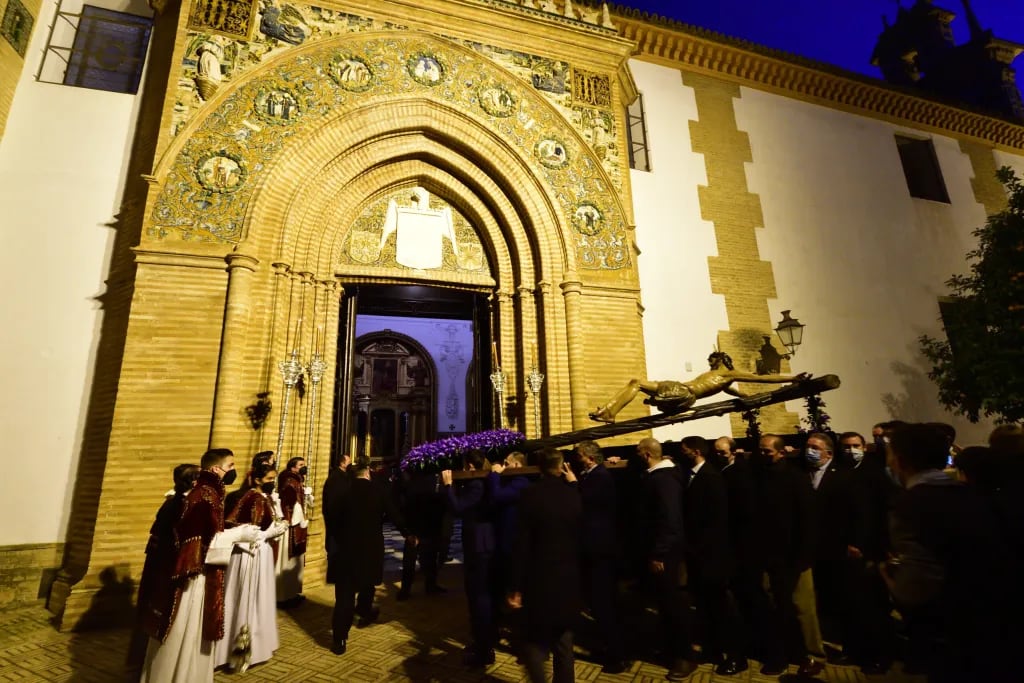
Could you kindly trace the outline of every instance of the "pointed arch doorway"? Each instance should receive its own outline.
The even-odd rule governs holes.
[[[488,379],[493,365],[489,351],[492,337],[492,293],[482,288],[457,289],[428,285],[346,284],[339,320],[330,463],[334,466],[343,454],[365,455],[385,466],[396,464],[410,449],[426,441],[496,427],[496,404]]]

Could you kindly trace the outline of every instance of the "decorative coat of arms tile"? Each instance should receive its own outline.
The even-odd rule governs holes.
[[[19,0],[8,0],[0,26],[0,32],[20,56],[24,57],[34,22],[34,18]]]
[[[578,205],[574,213],[572,221],[575,229],[580,233],[589,236],[597,235],[603,228],[604,217],[602,212],[595,204],[588,202],[583,202]]]
[[[328,72],[332,79],[343,88],[352,92],[363,92],[372,87],[373,77],[373,72],[369,65],[362,58],[346,54],[338,54],[331,59],[328,68]]]
[[[432,55],[420,53],[412,56],[407,62],[407,68],[410,75],[417,83],[429,86],[435,86],[439,84],[444,80],[445,74],[445,68],[441,61]]]
[[[534,151],[540,163],[549,168],[554,169],[561,169],[566,167],[569,162],[569,154],[565,144],[555,137],[545,137],[538,142]]]
[[[482,109],[493,116],[501,118],[506,118],[510,116],[514,113],[516,106],[516,99],[502,84],[489,84],[480,87],[478,94],[478,100]]]
[[[201,159],[196,169],[196,176],[201,185],[209,191],[223,193],[234,192],[243,185],[247,174],[242,157],[220,150]]]

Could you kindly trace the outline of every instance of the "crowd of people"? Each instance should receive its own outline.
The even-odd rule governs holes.
[[[199,464],[181,464],[173,470],[173,487],[167,494],[151,528],[138,595],[138,633],[129,656],[129,668],[140,670],[140,681],[156,683],[212,681],[215,668],[224,667],[242,673],[252,665],[269,660],[279,645],[276,610],[300,604],[307,521],[304,511],[312,504],[312,490],[304,485],[306,467],[303,458],[292,458],[280,474],[272,452],[257,453],[240,488],[227,495],[226,488],[238,479],[233,453],[227,449],[211,449],[203,455]]]
[[[693,435],[673,445],[642,438],[628,462],[607,467],[599,445],[588,440],[565,452],[549,449],[492,462],[479,450],[464,454],[464,473],[409,470],[392,479],[374,476],[368,458],[343,459],[327,476],[322,495],[328,582],[335,586],[332,653],[344,655],[356,616],[364,627],[379,618],[374,589],[383,582],[385,518],[406,538],[398,600],[412,599],[418,563],[427,594],[445,594],[438,575],[446,559],[451,517],[460,519],[470,640],[463,658],[468,667],[487,667],[503,641],[513,648],[531,681],[545,681],[544,662],[553,653],[555,683],[574,681],[574,647],[582,643],[610,674],[625,672],[631,659],[658,657],[672,681],[686,679],[703,660],[720,675],[740,674],[758,660],[762,675],[781,675],[796,663],[800,677],[814,677],[829,662],[880,675],[901,659],[904,671],[926,673],[933,682],[1019,680],[1011,655],[1024,633],[1018,618],[1024,603],[1024,431],[1014,426],[998,427],[987,445],[960,449],[949,425],[891,422],[874,426],[870,441],[857,432],[811,434],[792,447],[782,436],[765,435],[745,453],[729,436],[712,442]],[[231,451],[213,449],[197,465],[181,465],[152,529],[139,594],[139,626],[148,637],[142,681],[205,681],[219,665],[238,671],[269,659],[278,645],[275,610],[300,602],[308,512],[313,501],[302,458],[293,458],[279,474],[271,453],[256,456],[240,490],[224,496],[236,475]],[[658,622],[644,625],[640,596],[646,596]],[[539,478],[526,474],[527,463],[537,466]]]

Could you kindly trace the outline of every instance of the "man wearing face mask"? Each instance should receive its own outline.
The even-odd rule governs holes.
[[[766,435],[760,439],[758,451],[752,458],[756,487],[757,512],[754,537],[756,545],[751,557],[762,576],[767,579],[773,599],[759,600],[755,610],[757,624],[756,633],[761,642],[763,657],[762,675],[779,675],[786,670],[788,661],[795,658],[802,661],[801,674],[812,675],[821,671],[821,662],[807,657],[807,648],[800,632],[794,597],[799,578],[813,565],[816,517],[814,513],[813,492],[807,473],[787,462],[784,439],[777,435]]]
[[[804,453],[814,492],[815,513],[817,524],[815,563],[812,582],[806,584],[803,576],[797,588],[797,604],[808,649],[813,655],[824,651],[816,611],[825,624],[833,642],[846,643],[851,625],[849,596],[847,582],[849,547],[856,545],[855,532],[862,517],[859,497],[853,495],[852,471],[840,465],[834,453],[834,442],[828,434],[814,433],[808,437]],[[836,663],[845,663],[846,653],[840,653],[836,650],[828,653]]]
[[[686,544],[686,562],[688,587],[695,600],[699,615],[707,626],[705,645],[702,651],[716,663],[715,673],[722,675],[734,675],[749,668],[740,645],[742,628],[736,603],[729,589],[729,579],[732,573],[732,560],[729,539],[727,487],[722,474],[707,461],[710,449],[706,440],[698,436],[687,436],[681,442],[682,464],[688,471],[683,510]]]
[[[201,470],[194,486],[187,494],[183,512],[174,527],[177,550],[171,575],[177,594],[173,609],[166,615],[169,625],[162,640],[150,639],[141,679],[142,683],[212,683],[214,666],[213,652],[215,643],[224,636],[224,584],[225,566],[235,543],[256,541],[260,530],[253,525],[243,525],[225,532],[223,514],[224,486],[233,483],[237,474],[232,453],[229,449],[210,449],[201,458]]]
[[[845,590],[850,608],[850,625],[845,635],[844,651],[853,662],[858,663],[865,674],[876,675],[885,673],[890,666],[895,636],[890,604],[886,588],[875,568],[885,559],[888,549],[888,516],[897,491],[885,472],[884,462],[869,452],[864,437],[856,432],[845,432],[839,437],[841,447],[848,458],[855,463],[851,476],[852,495],[857,506],[857,516],[847,549]]]
[[[307,494],[304,482],[308,470],[304,458],[294,457],[287,462],[287,468],[278,476],[278,489],[282,515],[289,527],[278,556],[277,600],[280,607],[291,608],[300,604],[305,599],[302,593],[304,562],[307,540],[307,528],[308,524],[304,508],[306,504]]]

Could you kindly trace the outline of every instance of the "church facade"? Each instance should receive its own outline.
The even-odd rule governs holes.
[[[881,419],[945,419],[915,346],[919,334],[940,332],[939,303],[947,277],[964,269],[972,230],[1006,202],[993,172],[1005,164],[1024,174],[1024,125],[672,23],[568,0],[355,1],[316,6],[270,0],[188,0],[156,6],[142,84],[136,96],[44,83],[51,34],[37,26],[24,54],[2,52],[8,101],[0,158],[8,267],[4,420],[8,447],[31,465],[12,470],[3,488],[9,526],[0,540],[12,569],[1,593],[9,603],[43,594],[64,629],[97,615],[139,575],[148,527],[175,464],[197,460],[208,446],[232,448],[241,464],[262,448],[307,457],[315,491],[354,432],[359,387],[393,393],[395,400],[445,401],[434,385],[449,367],[476,378],[477,416],[462,405],[460,428],[508,426],[532,435],[588,427],[589,413],[629,378],[678,379],[701,371],[715,346],[729,352],[740,369],[753,371],[783,309],[807,324],[804,343],[780,371],[839,374],[844,386],[826,397],[836,428],[865,430]],[[423,287],[472,297],[473,319],[431,347],[374,337],[356,345],[359,292],[374,287]],[[658,436],[743,434],[744,424],[735,416],[665,429]],[[798,404],[763,410],[764,430],[793,433],[800,420]],[[307,581],[321,580],[320,528],[314,517]],[[534,366],[546,376],[535,407],[526,376]],[[257,429],[251,411],[268,392],[274,407]],[[505,394],[494,404],[486,377],[501,368]],[[33,15],[38,23],[69,6],[44,4]],[[367,358],[392,372],[375,383]],[[985,431],[955,422],[969,442]],[[444,339],[461,339],[459,363]],[[110,9],[146,13],[126,2]],[[638,403],[623,418],[647,413]]]

